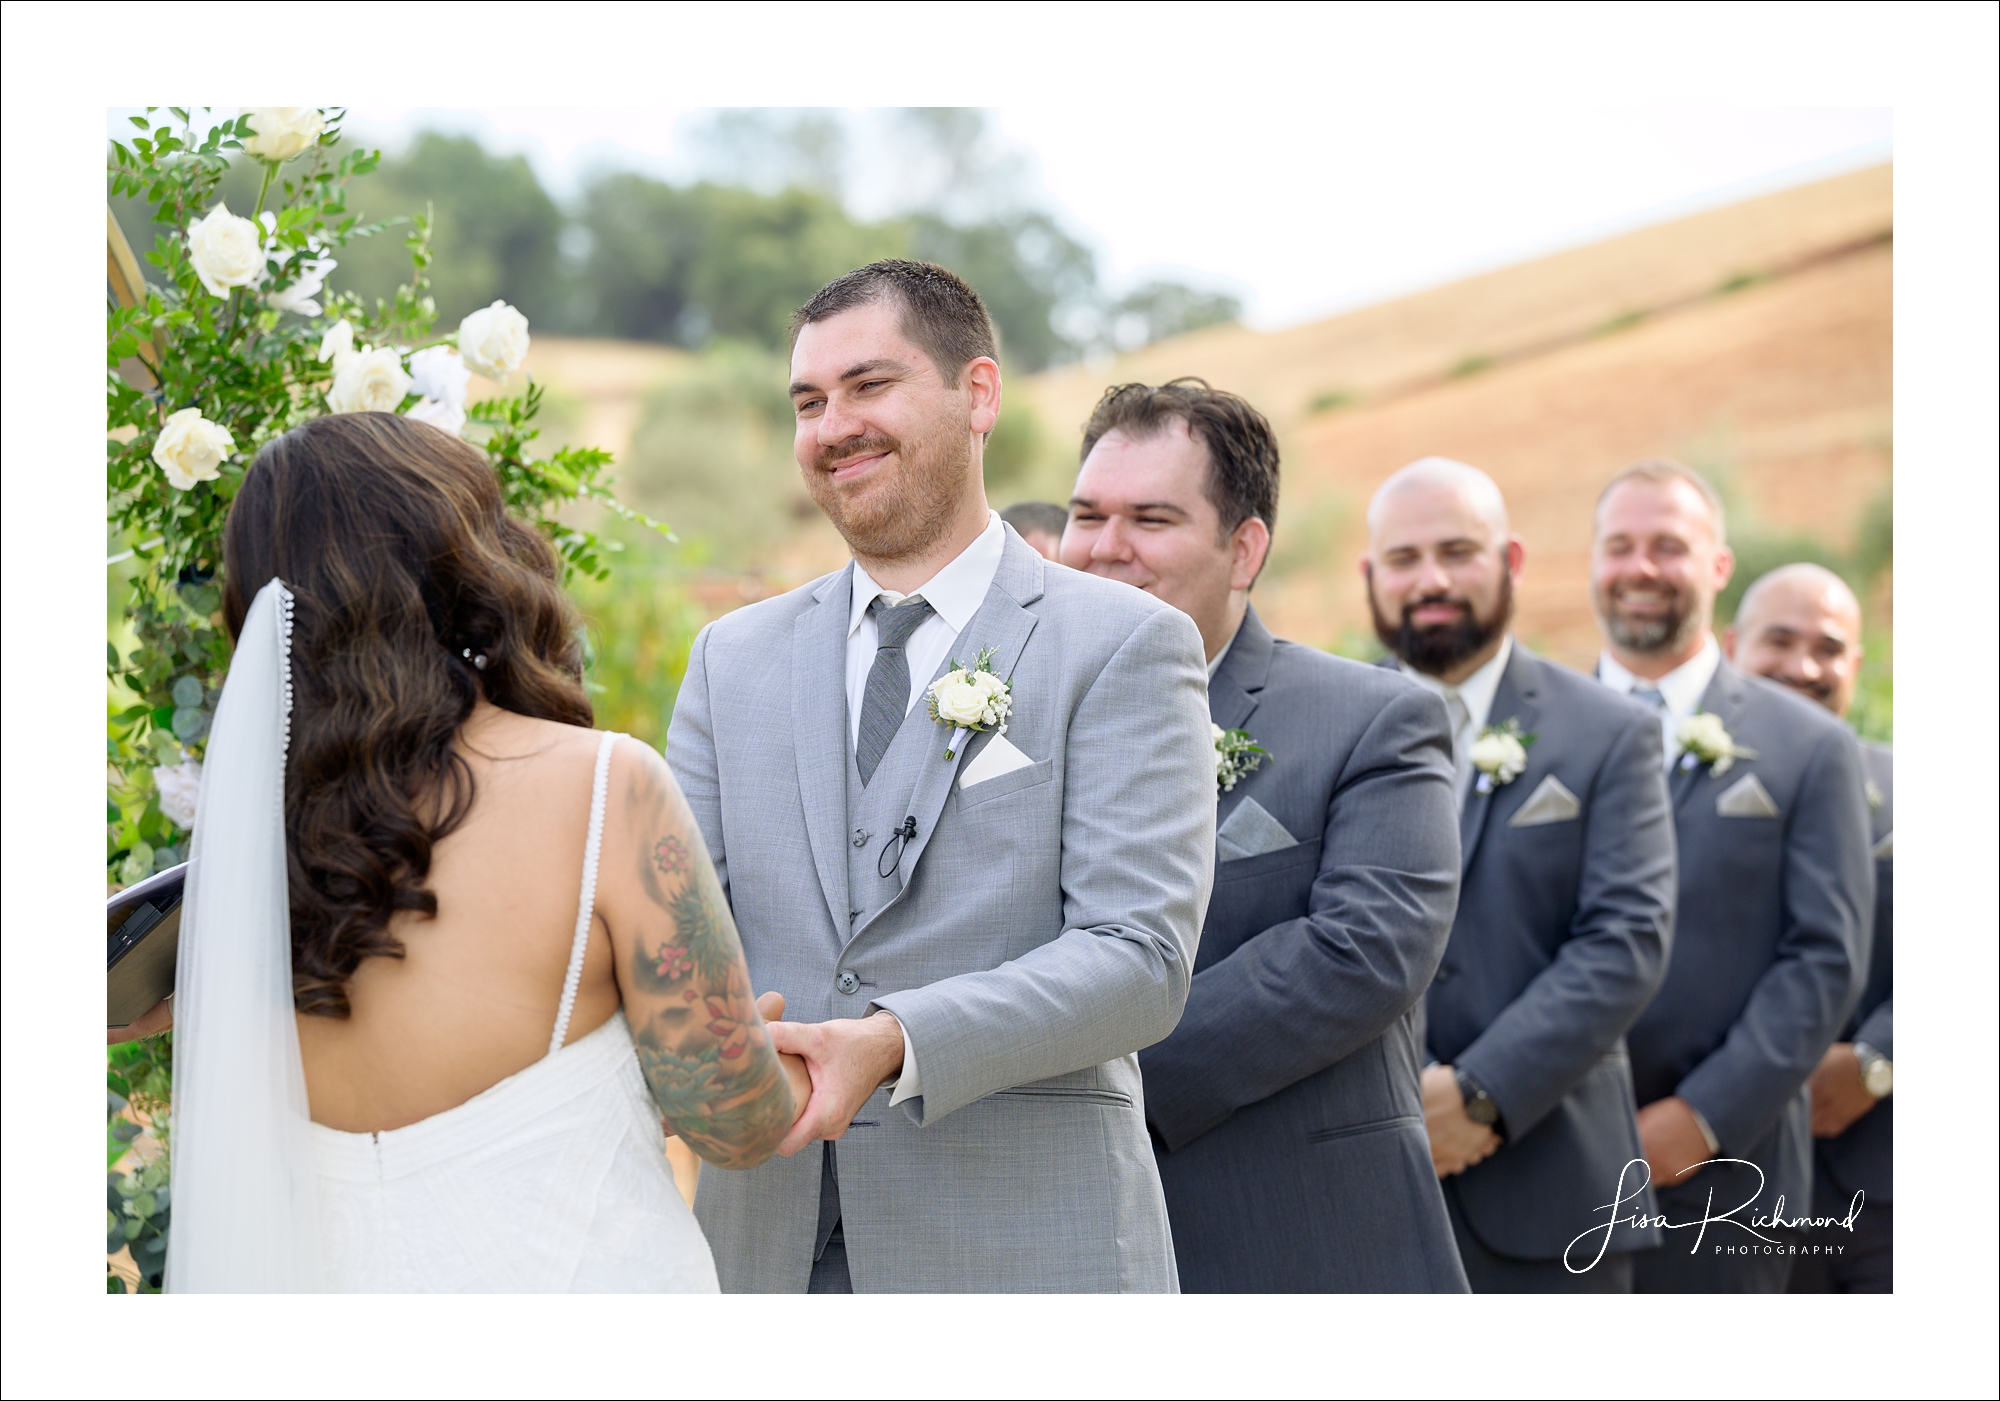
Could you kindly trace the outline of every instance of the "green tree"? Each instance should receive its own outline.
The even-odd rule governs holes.
[[[523,157],[490,155],[474,138],[424,131],[401,156],[384,158],[374,173],[354,180],[349,202],[364,218],[380,219],[431,206],[433,217],[431,282],[440,324],[453,328],[467,314],[503,297],[521,309],[538,330],[560,325],[565,304],[559,245],[566,221]],[[408,276],[408,257],[394,237],[359,242],[344,250],[330,284],[371,300],[389,295]]]
[[[826,281],[864,263],[905,253],[905,235],[895,226],[859,224],[827,195],[796,186],[774,195],[708,183],[681,187],[625,172],[595,181],[585,192],[580,219],[591,237],[579,274],[578,317],[598,334],[698,347],[717,336],[746,340],[771,350],[786,345],[790,315]]]

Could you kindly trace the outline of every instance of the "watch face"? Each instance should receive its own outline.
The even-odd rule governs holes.
[[[1886,1059],[1879,1058],[1872,1061],[1867,1067],[1863,1074],[1864,1085],[1870,1094],[1879,1099],[1888,1096],[1892,1091],[1892,1063]]]

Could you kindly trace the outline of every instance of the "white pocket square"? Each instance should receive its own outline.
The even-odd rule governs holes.
[[[1286,849],[1298,845],[1297,841],[1281,823],[1253,799],[1245,798],[1222,824],[1217,834],[1219,860],[1226,862]]]
[[[1754,774],[1746,774],[1717,797],[1715,808],[1718,816],[1737,818],[1775,818],[1780,816],[1779,808],[1770,795]]]
[[[996,734],[968,764],[959,781],[962,790],[970,788],[1018,769],[1031,766],[1033,761],[1002,735]]]
[[[1546,776],[1523,805],[1507,822],[1509,827],[1525,827],[1555,823],[1578,819],[1581,811],[1580,800],[1552,774]]]

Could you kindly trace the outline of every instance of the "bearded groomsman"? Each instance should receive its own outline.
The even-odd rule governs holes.
[[[1712,602],[1733,571],[1719,499],[1702,477],[1672,462],[1650,461],[1629,466],[1606,487],[1596,507],[1591,560],[1593,604],[1607,645],[1598,665],[1602,682],[1657,709],[1666,750],[1679,856],[1675,948],[1661,990],[1629,1034],[1642,1144],[1670,1227],[1743,1206],[1726,1221],[1668,1231],[1664,1245],[1637,1258],[1635,1286],[1641,1292],[1782,1292],[1792,1271],[1793,1249],[1828,1244],[1827,1232],[1744,1225],[1783,1206],[1788,1222],[1812,1210],[1810,1077],[1859,999],[1867,966],[1875,891],[1862,757],[1853,734],[1824,709],[1725,662],[1711,630]]]
[[[1059,557],[1071,567],[1132,584],[1180,608],[1197,622],[1208,658],[1210,718],[1234,743],[1218,749],[1216,878],[1185,1012],[1172,1036],[1140,1053],[1147,1110],[1184,1290],[1215,1292],[1463,1292],[1467,1289],[1423,1128],[1416,1013],[1451,926],[1460,869],[1445,711],[1438,699],[1405,678],[1272,637],[1248,599],[1267,554],[1277,507],[1279,454],[1270,426],[1247,402],[1191,379],[1163,386],[1125,385],[1108,390],[1084,431],[1083,460]]]
[[[1858,1195],[1863,1202],[1852,1236],[1837,1255],[1801,1255],[1790,1281],[1791,1292],[1892,1292],[1892,1082],[1893,1029],[1892,1016],[1893,767],[1890,747],[1863,742],[1877,884],[1872,947],[1863,995],[1839,1040],[1829,1047],[1810,1081],[1815,1142],[1814,1216],[1844,1215]],[[1798,562],[1760,577],[1745,593],[1734,623],[1724,632],[1724,648],[1736,666],[1786,685],[1843,718],[1849,709],[1863,656],[1860,605],[1842,579],[1818,565]]]
[[[1453,723],[1461,853],[1461,895],[1449,945],[1426,998],[1428,1055],[1423,1087],[1430,1146],[1471,1286],[1477,1292],[1631,1292],[1633,1251],[1659,1243],[1653,1229],[1600,1231],[1625,1164],[1641,1156],[1624,1036],[1665,975],[1674,896],[1674,841],[1658,725],[1650,711],[1530,652],[1508,633],[1525,547],[1509,530],[1504,498],[1485,472],[1445,458],[1425,458],[1400,469],[1379,488],[1368,510],[1369,550],[1362,563],[1377,633],[1402,670],[1442,697]],[[1627,1209],[1651,1212],[1644,1196]]]

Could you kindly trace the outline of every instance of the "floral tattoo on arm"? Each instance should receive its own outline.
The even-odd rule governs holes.
[[[721,1167],[748,1167],[766,1158],[792,1124],[791,1093],[755,1007],[740,941],[712,866],[679,834],[670,830],[642,850],[640,883],[659,919],[635,941],[630,976],[638,1005],[631,1008],[640,1064],[655,1099],[670,1127],[704,1159]],[[663,826],[675,819],[663,787],[649,796]]]

